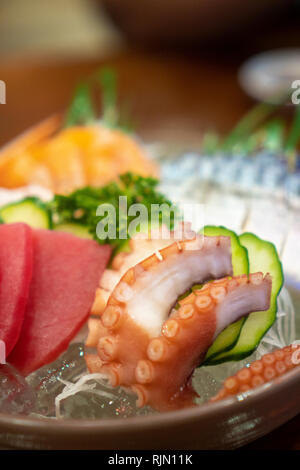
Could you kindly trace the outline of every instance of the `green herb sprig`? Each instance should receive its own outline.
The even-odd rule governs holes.
[[[133,127],[127,107],[120,106],[118,102],[118,88],[116,72],[112,68],[104,67],[91,74],[86,80],[80,82],[76,88],[65,117],[65,127],[77,125],[88,125],[96,122],[99,120],[106,126],[110,128],[116,128],[121,129],[125,132],[132,132]],[[95,104],[95,98],[100,92],[102,108],[100,113],[97,112]]]
[[[118,177],[118,181],[110,183],[100,188],[86,187],[79,189],[68,195],[56,195],[50,205],[53,218],[57,224],[66,223],[79,223],[86,226],[95,239],[101,244],[108,243],[112,245],[116,250],[120,249],[127,241],[123,236],[130,237],[127,231],[129,224],[138,216],[120,215],[119,198],[126,195],[128,208],[132,205],[138,203],[142,204],[146,207],[148,215],[148,222],[150,222],[151,214],[151,205],[156,204],[163,208],[158,214],[159,223],[161,223],[167,210],[170,215],[170,224],[172,229],[176,218],[179,213],[178,208],[171,212],[167,209],[173,205],[166,197],[157,190],[158,180],[151,177],[143,177],[130,173],[126,173]],[[104,217],[96,215],[97,207],[102,204],[110,204],[115,208],[117,225],[116,228],[116,238],[98,239],[96,232],[96,228],[98,224]],[[119,238],[122,233],[123,238]]]

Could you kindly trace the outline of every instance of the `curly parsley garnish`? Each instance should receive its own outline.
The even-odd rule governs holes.
[[[68,195],[55,195],[54,200],[49,204],[56,224],[69,223],[79,223],[87,227],[89,231],[98,242],[102,244],[107,243],[111,244],[115,249],[121,248],[130,236],[128,230],[129,225],[137,216],[124,213],[120,207],[120,198],[126,197],[127,209],[134,204],[141,204],[147,209],[148,219],[150,223],[151,213],[151,208],[153,213],[153,204],[160,208],[157,213],[157,217],[160,225],[165,216],[170,218],[170,228],[173,228],[178,211],[166,197],[157,190],[158,180],[151,177],[143,177],[130,173],[126,173],[119,176],[118,181],[112,182],[100,188],[86,187],[79,189]],[[110,238],[109,233],[105,239],[99,239],[96,232],[97,227],[106,217],[97,215],[97,209],[101,204],[113,206],[115,210],[116,232],[116,237]],[[175,209],[170,212],[170,208]],[[111,220],[112,225],[115,222]]]

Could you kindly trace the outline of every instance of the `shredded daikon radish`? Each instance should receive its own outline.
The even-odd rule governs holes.
[[[106,386],[104,382],[106,379],[106,375],[98,373],[91,374],[86,374],[79,376],[77,381],[75,383],[71,382],[58,378],[58,380],[64,384],[65,386],[61,393],[55,397],[55,406],[56,418],[63,418],[60,408],[61,401],[71,396],[83,391],[90,392],[103,397],[110,399],[115,399],[114,395],[108,392],[100,390],[95,390],[97,383],[89,384],[86,383],[92,380]]]
[[[278,309],[276,321],[267,333],[262,339],[257,349],[257,354],[261,357],[276,348],[282,348],[294,342],[296,338],[296,321],[295,310],[288,290],[284,287],[280,293],[278,300]]]

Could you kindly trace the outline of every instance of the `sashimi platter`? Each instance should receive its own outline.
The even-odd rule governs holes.
[[[278,157],[278,148],[268,146],[271,126],[260,132],[256,149],[242,149],[238,141],[225,151],[209,146],[198,152],[179,152],[171,155],[158,145],[147,145],[118,122],[107,122],[112,114],[104,111],[102,119],[84,121],[84,115],[76,116],[74,104],[66,119],[51,117],[6,145],[0,152],[0,441],[8,446],[35,447],[134,448],[150,447],[215,448],[236,447],[266,433],[300,412],[300,305],[299,300],[300,264],[300,186],[299,169],[285,171],[285,161]]]

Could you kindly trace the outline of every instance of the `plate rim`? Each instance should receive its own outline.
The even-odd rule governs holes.
[[[3,426],[11,428],[17,432],[26,431],[30,429],[34,432],[40,432],[46,436],[62,434],[90,434],[91,431],[99,433],[104,432],[123,431],[127,432],[144,429],[159,427],[163,425],[176,423],[176,425],[211,417],[223,412],[234,412],[239,407],[241,412],[245,408],[251,407],[265,399],[284,394],[285,390],[298,385],[300,388],[300,366],[296,368],[287,372],[282,376],[253,390],[240,395],[229,397],[218,402],[208,403],[194,407],[145,416],[136,416],[122,419],[110,418],[89,419],[69,418],[58,419],[54,418],[41,418],[23,415],[14,415],[6,413],[0,413],[0,433]],[[300,411],[300,400],[299,402],[299,413]]]

